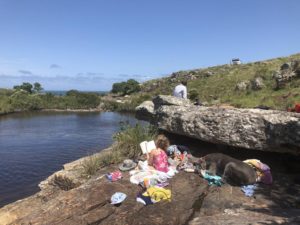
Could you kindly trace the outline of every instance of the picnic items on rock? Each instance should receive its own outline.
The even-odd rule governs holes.
[[[205,180],[207,180],[209,185],[221,186],[223,184],[222,179],[221,177],[216,175],[214,176],[210,175],[204,170],[200,170],[200,172],[202,176]]]
[[[118,204],[122,203],[125,199],[126,199],[127,195],[121,192],[118,192],[114,193],[111,197],[111,204],[115,205]]]
[[[134,160],[129,159],[125,159],[122,164],[119,165],[119,169],[122,171],[128,171],[134,169],[137,165],[138,164],[133,161]]]
[[[154,149],[156,149],[156,146],[154,140],[150,141],[144,141],[140,143],[140,148],[141,146],[142,152],[143,154],[147,154],[149,153]]]
[[[260,160],[256,159],[249,159],[244,161],[242,162],[244,162],[251,166],[251,167],[255,169],[257,177],[257,182],[261,182],[268,185],[272,184],[273,180],[271,172],[269,166],[261,162]]]
[[[257,186],[255,183],[254,185],[250,185],[242,186],[241,189],[247,197],[252,197],[255,191],[256,188],[257,190]]]
[[[112,172],[108,174],[106,174],[107,179],[112,182],[114,182],[122,178],[122,173],[119,171],[116,171]]]

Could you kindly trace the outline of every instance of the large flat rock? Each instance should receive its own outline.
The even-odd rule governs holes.
[[[194,203],[203,198],[207,185],[204,180],[200,180],[198,175],[182,172],[178,174],[170,180],[170,184],[167,188],[172,191],[172,200],[160,202],[153,205],[146,206],[136,201],[136,194],[141,191],[140,187],[129,182],[129,172],[123,173],[124,176],[122,180],[111,183],[104,177],[99,179],[101,175],[116,169],[116,167],[110,167],[104,169],[97,175],[78,187],[68,191],[58,190],[50,193],[44,191],[28,198],[8,205],[0,209],[0,224],[3,225],[11,224],[15,225],[24,224],[79,225],[86,224],[103,224],[107,225],[112,224],[130,224],[135,225],[150,224],[173,225],[186,224],[194,214]],[[122,192],[127,194],[126,200],[118,207],[110,204],[109,201],[111,197],[115,192]]]
[[[7,225],[71,225],[95,224],[112,225],[142,225],[146,224],[153,225],[165,225],[234,224],[299,224],[300,220],[300,187],[299,182],[294,182],[298,175],[274,174],[274,184],[270,186],[262,186],[256,192],[255,197],[245,197],[239,187],[234,187],[227,185],[216,187],[211,186],[197,174],[180,172],[170,179],[168,188],[172,193],[171,201],[165,201],[146,206],[136,202],[136,194],[141,191],[140,187],[129,182],[129,173],[125,171],[123,179],[112,183],[107,180],[103,175],[118,168],[113,165],[102,169],[95,175],[88,180],[82,181],[81,185],[67,191],[62,190],[58,187],[47,184],[42,191],[32,196],[8,205],[0,209],[0,225]],[[110,196],[116,192],[123,192],[127,194],[126,200],[119,207],[109,204]],[[78,161],[66,167],[65,172],[60,172],[71,179],[74,175],[71,170],[78,171]]]
[[[226,108],[216,107],[195,106],[184,100],[179,100],[174,97],[161,95],[152,100],[154,104],[147,120],[156,125],[161,129],[169,132],[194,138],[213,143],[258,150],[293,153],[299,155],[300,153],[300,114],[273,110],[249,109]],[[139,118],[141,112],[138,107],[135,115]],[[146,115],[144,107],[142,114]]]

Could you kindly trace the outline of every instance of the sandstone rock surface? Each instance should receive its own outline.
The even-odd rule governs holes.
[[[260,186],[253,197],[245,197],[240,188],[227,185],[220,187],[209,186],[207,182],[198,175],[193,173],[180,172],[170,179],[168,188],[172,193],[171,201],[165,201],[146,206],[136,202],[136,195],[142,190],[139,186],[129,183],[129,172],[123,172],[123,179],[112,183],[107,180],[103,175],[117,169],[117,164],[101,169],[89,179],[81,177],[80,169],[83,158],[72,163],[66,164],[63,170],[56,173],[43,182],[42,191],[32,196],[0,208],[0,225],[68,225],[99,224],[108,225],[112,224],[119,225],[142,225],[146,224],[153,225],[164,225],[233,224],[298,224],[300,220],[300,186],[297,175],[273,174],[274,184],[270,186]],[[58,174],[72,180],[81,182],[75,187],[66,191],[52,182],[53,177]],[[126,200],[119,206],[110,205],[110,196],[116,192],[122,192],[127,194]]]
[[[125,224],[139,225],[146,224],[156,224],[167,225],[186,224],[193,215],[195,210],[194,205],[195,202],[202,199],[207,187],[205,181],[200,179],[198,175],[189,173],[180,173],[170,180],[170,184],[167,188],[172,191],[172,200],[160,202],[152,205],[144,206],[143,204],[136,202],[136,194],[141,191],[140,187],[129,182],[129,173],[125,172],[122,180],[115,182],[110,182],[102,175],[110,171],[117,170],[116,166],[112,166],[99,171],[99,174],[80,186],[68,191],[58,190],[55,192],[43,192],[4,207],[0,211],[0,225],[12,224],[16,225],[23,224],[43,224],[60,225],[103,224],[107,225],[112,224],[116,224],[120,225]],[[126,199],[120,206],[111,205],[109,200],[115,192],[122,192],[128,195]]]
[[[300,155],[300,114],[273,110],[225,108],[215,107],[194,106],[186,100],[175,98],[177,97],[160,95],[153,99],[154,107],[148,120],[157,125],[161,129],[169,132],[194,138],[213,143],[258,150],[280,152],[286,152]],[[141,111],[137,110],[136,114],[138,118]]]

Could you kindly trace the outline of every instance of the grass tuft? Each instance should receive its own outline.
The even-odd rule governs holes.
[[[109,165],[118,163],[122,162],[125,158],[136,159],[141,155],[140,145],[139,147],[140,142],[147,140],[148,141],[152,140],[157,134],[157,129],[151,125],[145,126],[138,124],[132,126],[127,123],[121,123],[120,131],[115,134],[113,138],[114,138],[115,142],[112,147],[112,150],[99,155],[93,155],[88,157],[83,161],[82,166],[83,170],[82,174],[86,176],[91,176],[95,174],[99,169]]]
[[[56,175],[55,175],[53,179],[53,184],[54,186],[58,186],[61,189],[67,191],[77,187],[78,185],[73,182],[70,178],[64,176]]]

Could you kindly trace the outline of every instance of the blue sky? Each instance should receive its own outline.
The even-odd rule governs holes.
[[[228,63],[231,58],[238,57],[245,62],[255,61],[293,54],[300,52],[300,31],[299,27],[300,15],[300,5],[298,0],[212,0],[208,1],[194,0],[63,0],[0,0],[0,87],[9,88],[24,81],[35,82],[40,82],[45,89],[52,90],[67,90],[71,89],[86,90],[111,90],[112,83],[123,81],[132,78],[141,82],[146,80],[163,76],[179,70],[198,68]]]

